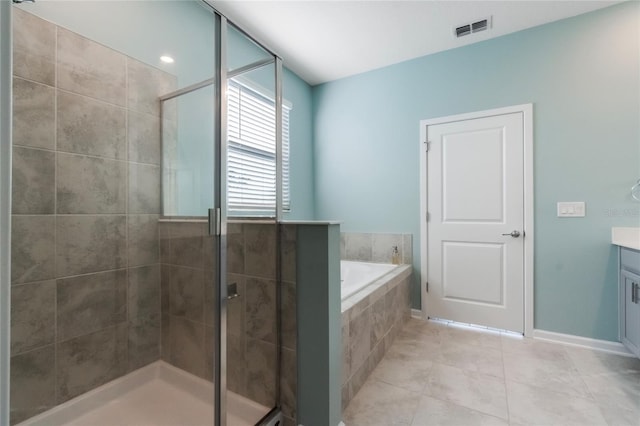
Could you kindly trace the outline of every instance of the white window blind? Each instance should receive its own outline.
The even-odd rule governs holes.
[[[239,82],[233,80],[229,82],[228,103],[228,202],[230,211],[274,211],[276,206],[276,146],[275,123],[275,104],[273,100]],[[283,206],[285,210],[290,210],[289,149],[289,107],[283,105],[282,124],[283,186]]]

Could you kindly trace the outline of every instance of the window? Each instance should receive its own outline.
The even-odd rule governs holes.
[[[273,212],[276,206],[276,186],[275,101],[237,80],[231,80],[229,84],[228,97],[228,203],[231,212]],[[283,105],[283,129],[282,134],[283,168],[283,206],[285,210],[290,210],[289,147],[289,117],[290,107]]]

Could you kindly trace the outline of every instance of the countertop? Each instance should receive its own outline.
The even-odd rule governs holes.
[[[640,250],[640,227],[612,227],[612,244],[636,250]]]

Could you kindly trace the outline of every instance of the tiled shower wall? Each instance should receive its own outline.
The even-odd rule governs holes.
[[[205,221],[163,221],[159,225],[160,239],[161,269],[162,359],[184,370],[208,380],[213,380],[213,360],[214,348],[213,344],[215,317],[215,289],[213,285],[215,270],[214,244],[207,232],[208,228]]]
[[[412,264],[412,234],[367,233],[341,233],[341,259],[344,260],[368,262],[381,263],[392,263],[392,256],[393,246],[397,247],[400,257],[400,263],[405,264]]]
[[[276,385],[275,366],[277,353],[276,338],[276,226],[271,224],[248,223],[229,223],[227,250],[228,283],[236,283],[238,297],[229,300],[227,322],[227,385],[229,390],[269,407],[273,405]],[[162,275],[162,358],[173,365],[209,380],[213,379],[213,335],[215,296],[212,275],[214,271],[212,245],[205,222],[164,221],[160,224]],[[295,425],[297,383],[296,332],[296,225],[284,225],[280,227],[281,234],[282,296],[282,352],[281,405],[288,424]]]
[[[160,274],[157,220],[160,212],[160,176],[159,95],[176,89],[175,77],[14,7],[14,83],[12,236],[11,365],[11,422],[15,423],[41,412],[159,358],[160,354]]]

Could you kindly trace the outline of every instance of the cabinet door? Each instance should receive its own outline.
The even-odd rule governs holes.
[[[621,290],[624,294],[621,307],[624,311],[622,329],[622,341],[631,351],[640,357],[640,300],[634,297],[633,293],[636,286],[640,285],[640,276],[631,273],[627,271],[622,271],[621,278]],[[640,298],[640,290],[635,290],[638,298]]]

